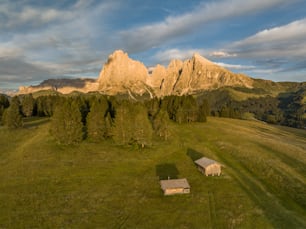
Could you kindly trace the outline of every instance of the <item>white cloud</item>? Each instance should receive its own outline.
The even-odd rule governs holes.
[[[209,56],[214,57],[222,58],[227,57],[235,57],[238,55],[234,53],[230,53],[222,51],[215,51],[211,53],[210,52]]]
[[[225,0],[208,3],[203,3],[191,12],[178,16],[169,16],[163,21],[123,31],[118,34],[122,37],[122,41],[126,44],[127,51],[131,52],[140,51],[150,48],[175,38],[197,30],[199,28],[203,29],[205,24],[214,21],[231,17],[239,16],[271,8],[279,5],[288,3],[288,0],[258,0],[254,1],[236,0]]]
[[[23,52],[21,48],[15,47],[10,44],[10,42],[6,43],[2,43],[0,47],[0,58],[4,58],[15,57],[23,55]]]
[[[158,63],[168,64],[171,60],[176,59],[183,60],[190,59],[196,52],[204,57],[206,56],[210,53],[208,50],[200,49],[169,49],[167,50],[157,52],[155,56],[154,55],[154,60]],[[249,70],[254,69],[257,67],[249,65],[228,64],[220,62],[213,62],[216,64],[222,67],[234,70]],[[234,56],[235,55],[230,55],[224,52],[218,53],[220,52],[214,52],[212,53],[217,53],[219,58],[220,57],[222,53],[222,57]]]
[[[282,69],[280,68],[274,68],[266,69],[256,68],[258,69],[253,69],[251,72],[255,74],[263,75],[272,74],[278,73],[282,71]]]
[[[74,13],[68,10],[61,10],[49,8],[46,9],[27,6],[22,7],[21,11],[14,9],[12,5],[6,5],[0,5],[1,9],[5,9],[0,12],[6,16],[6,22],[0,24],[0,28],[5,29],[10,29],[19,28],[23,26],[27,27],[31,26],[35,27],[40,26],[55,21],[63,21],[70,20],[75,17]]]
[[[283,26],[275,27],[270,29],[266,29],[257,33],[256,34],[241,41],[234,43],[234,46],[238,46],[255,45],[264,43],[269,42],[286,42],[284,43],[295,41],[293,42],[300,41],[305,41],[306,33],[306,19],[302,19],[302,20],[295,21]]]
[[[306,57],[306,19],[296,21],[292,22],[286,25],[264,30],[259,32],[254,35],[244,39],[236,42],[229,46],[229,51],[237,53],[241,57],[263,57],[267,58],[272,57],[297,58]]]
[[[93,42],[96,37],[107,37],[104,31],[104,25],[103,20],[118,4],[109,1],[92,5],[81,0],[74,5],[62,10],[52,9],[54,8],[39,9],[34,6],[22,6],[17,19],[12,17],[17,14],[19,9],[13,8],[13,1],[6,3],[6,9],[12,9],[6,23],[0,23],[0,29],[10,24],[11,31],[8,39],[0,33],[0,79],[1,85],[17,82],[23,84],[30,80],[37,81],[46,79],[51,77],[72,76],[97,76],[101,68],[105,55],[102,51],[101,46],[97,47]],[[50,23],[38,29],[33,29],[25,28],[22,32],[17,29],[18,26],[29,26],[27,22],[35,23],[35,17],[39,24]],[[4,4],[0,3],[0,18],[2,13]],[[98,25],[92,22],[97,22],[97,18],[100,20]],[[65,15],[67,12],[69,16]]]
[[[175,59],[184,60],[189,59],[196,53],[197,53],[203,56],[203,57],[208,56],[209,52],[208,50],[200,49],[179,49],[175,48],[173,49],[169,49],[160,51],[156,53],[153,57],[154,61],[158,63],[167,64],[172,60]]]
[[[213,62],[216,64],[222,67],[234,70],[247,70],[256,69],[256,67],[254,66],[248,65],[244,65],[228,64],[220,62]]]
[[[268,78],[276,80],[279,78],[286,79],[286,73],[288,81],[290,76],[296,77],[294,78],[300,81],[305,80],[305,74],[296,74],[306,69],[306,63],[301,60],[305,60],[306,56],[306,18],[300,20],[294,21],[285,25],[279,26],[261,31],[247,38],[234,42],[226,47],[223,47],[222,51],[216,51],[211,53],[211,56],[224,58],[231,57],[237,60],[247,60],[252,62],[254,66],[235,65],[222,63],[216,63],[226,68],[233,70],[242,70],[252,76],[259,76],[263,78]]]

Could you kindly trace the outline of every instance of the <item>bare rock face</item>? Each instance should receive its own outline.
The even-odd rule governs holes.
[[[173,94],[181,95],[186,94],[193,93],[197,91],[204,90],[208,90],[226,86],[241,86],[251,88],[253,83],[252,79],[246,76],[238,74],[233,73],[221,67],[206,59],[198,54],[194,54],[191,60],[186,60],[183,64],[181,71],[175,86],[173,89]]]
[[[146,84],[153,88],[157,90],[161,86],[162,82],[166,76],[167,74],[166,68],[163,66],[158,64],[154,68],[152,72],[147,79]]]
[[[149,81],[148,85],[152,87],[156,95],[160,97],[161,96],[165,96],[172,95],[173,89],[174,88],[180,74],[181,68],[182,70],[183,62],[180,60],[172,60],[166,69],[164,66],[158,65],[156,67],[153,71],[150,77],[150,81]]]
[[[253,80],[246,76],[233,73],[221,67],[206,59],[198,54],[194,54],[192,58],[183,62],[179,60],[172,60],[166,70],[163,66],[158,66],[154,69],[150,79],[150,86],[153,87],[154,91],[157,96],[178,95],[191,94],[198,91],[216,89],[225,86],[241,86],[251,88],[253,84]]]
[[[173,94],[173,91],[176,86],[177,82],[178,81],[182,70],[183,64],[184,63],[180,60],[172,60],[168,66],[167,69],[167,76],[166,76],[162,86],[161,89],[161,94],[162,96],[171,95]]]
[[[132,91],[138,94],[143,94],[146,90],[144,86],[148,77],[148,71],[144,64],[138,61],[133,60],[128,57],[128,54],[120,50],[118,50],[109,56],[108,60],[105,64],[100,74],[97,82],[99,83],[99,91],[109,94],[116,94],[122,92],[127,92]]]
[[[137,94],[142,95],[148,92],[152,98],[154,95],[161,97],[171,95],[179,95],[192,94],[204,90],[211,90],[226,86],[238,86],[252,88],[254,80],[244,75],[233,73],[221,67],[206,59],[198,54],[194,54],[192,58],[183,62],[180,60],[172,60],[166,69],[163,65],[157,65],[150,75],[144,63],[130,59],[127,54],[119,49],[109,56],[108,60],[104,65],[97,80],[85,80],[79,79],[69,80],[61,79],[53,81],[49,80],[45,81],[38,86],[20,87],[19,94],[30,93],[41,90],[54,90],[66,94],[75,91],[87,92],[94,91],[99,91],[105,94],[114,95],[120,93]]]

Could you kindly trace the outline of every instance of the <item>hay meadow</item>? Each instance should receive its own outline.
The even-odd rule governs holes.
[[[306,131],[270,125],[260,122],[208,117],[208,123],[177,124],[171,123],[169,141],[155,141],[149,148],[141,149],[130,147],[117,146],[111,142],[95,143],[84,141],[80,145],[68,146],[58,145],[49,133],[49,119],[45,118],[27,119],[23,129],[10,130],[0,126],[0,228],[306,228]],[[191,187],[191,193],[187,195],[164,196],[160,188],[159,179],[165,176],[176,178],[187,178]],[[205,156],[222,163],[222,175],[218,177],[205,177],[196,168],[192,160]]]

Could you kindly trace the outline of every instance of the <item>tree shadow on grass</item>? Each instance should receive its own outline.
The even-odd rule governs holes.
[[[175,164],[171,163],[162,163],[164,164],[160,164],[156,165],[156,174],[159,178],[159,180],[173,179],[177,179],[179,174],[179,172]]]
[[[205,156],[201,153],[197,151],[190,148],[188,148],[187,151],[186,155],[190,157],[190,158],[194,163],[194,161],[199,159]]]

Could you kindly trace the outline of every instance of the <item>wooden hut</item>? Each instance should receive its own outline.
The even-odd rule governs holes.
[[[183,194],[191,193],[190,192],[190,186],[186,178],[182,178],[184,179],[179,179],[161,180],[160,182],[161,188],[163,191],[165,196],[166,195]]]
[[[211,159],[204,157],[201,158],[195,161],[195,165],[196,164],[199,171],[207,176],[212,175],[212,176],[216,175],[220,176],[221,172],[221,164]]]

